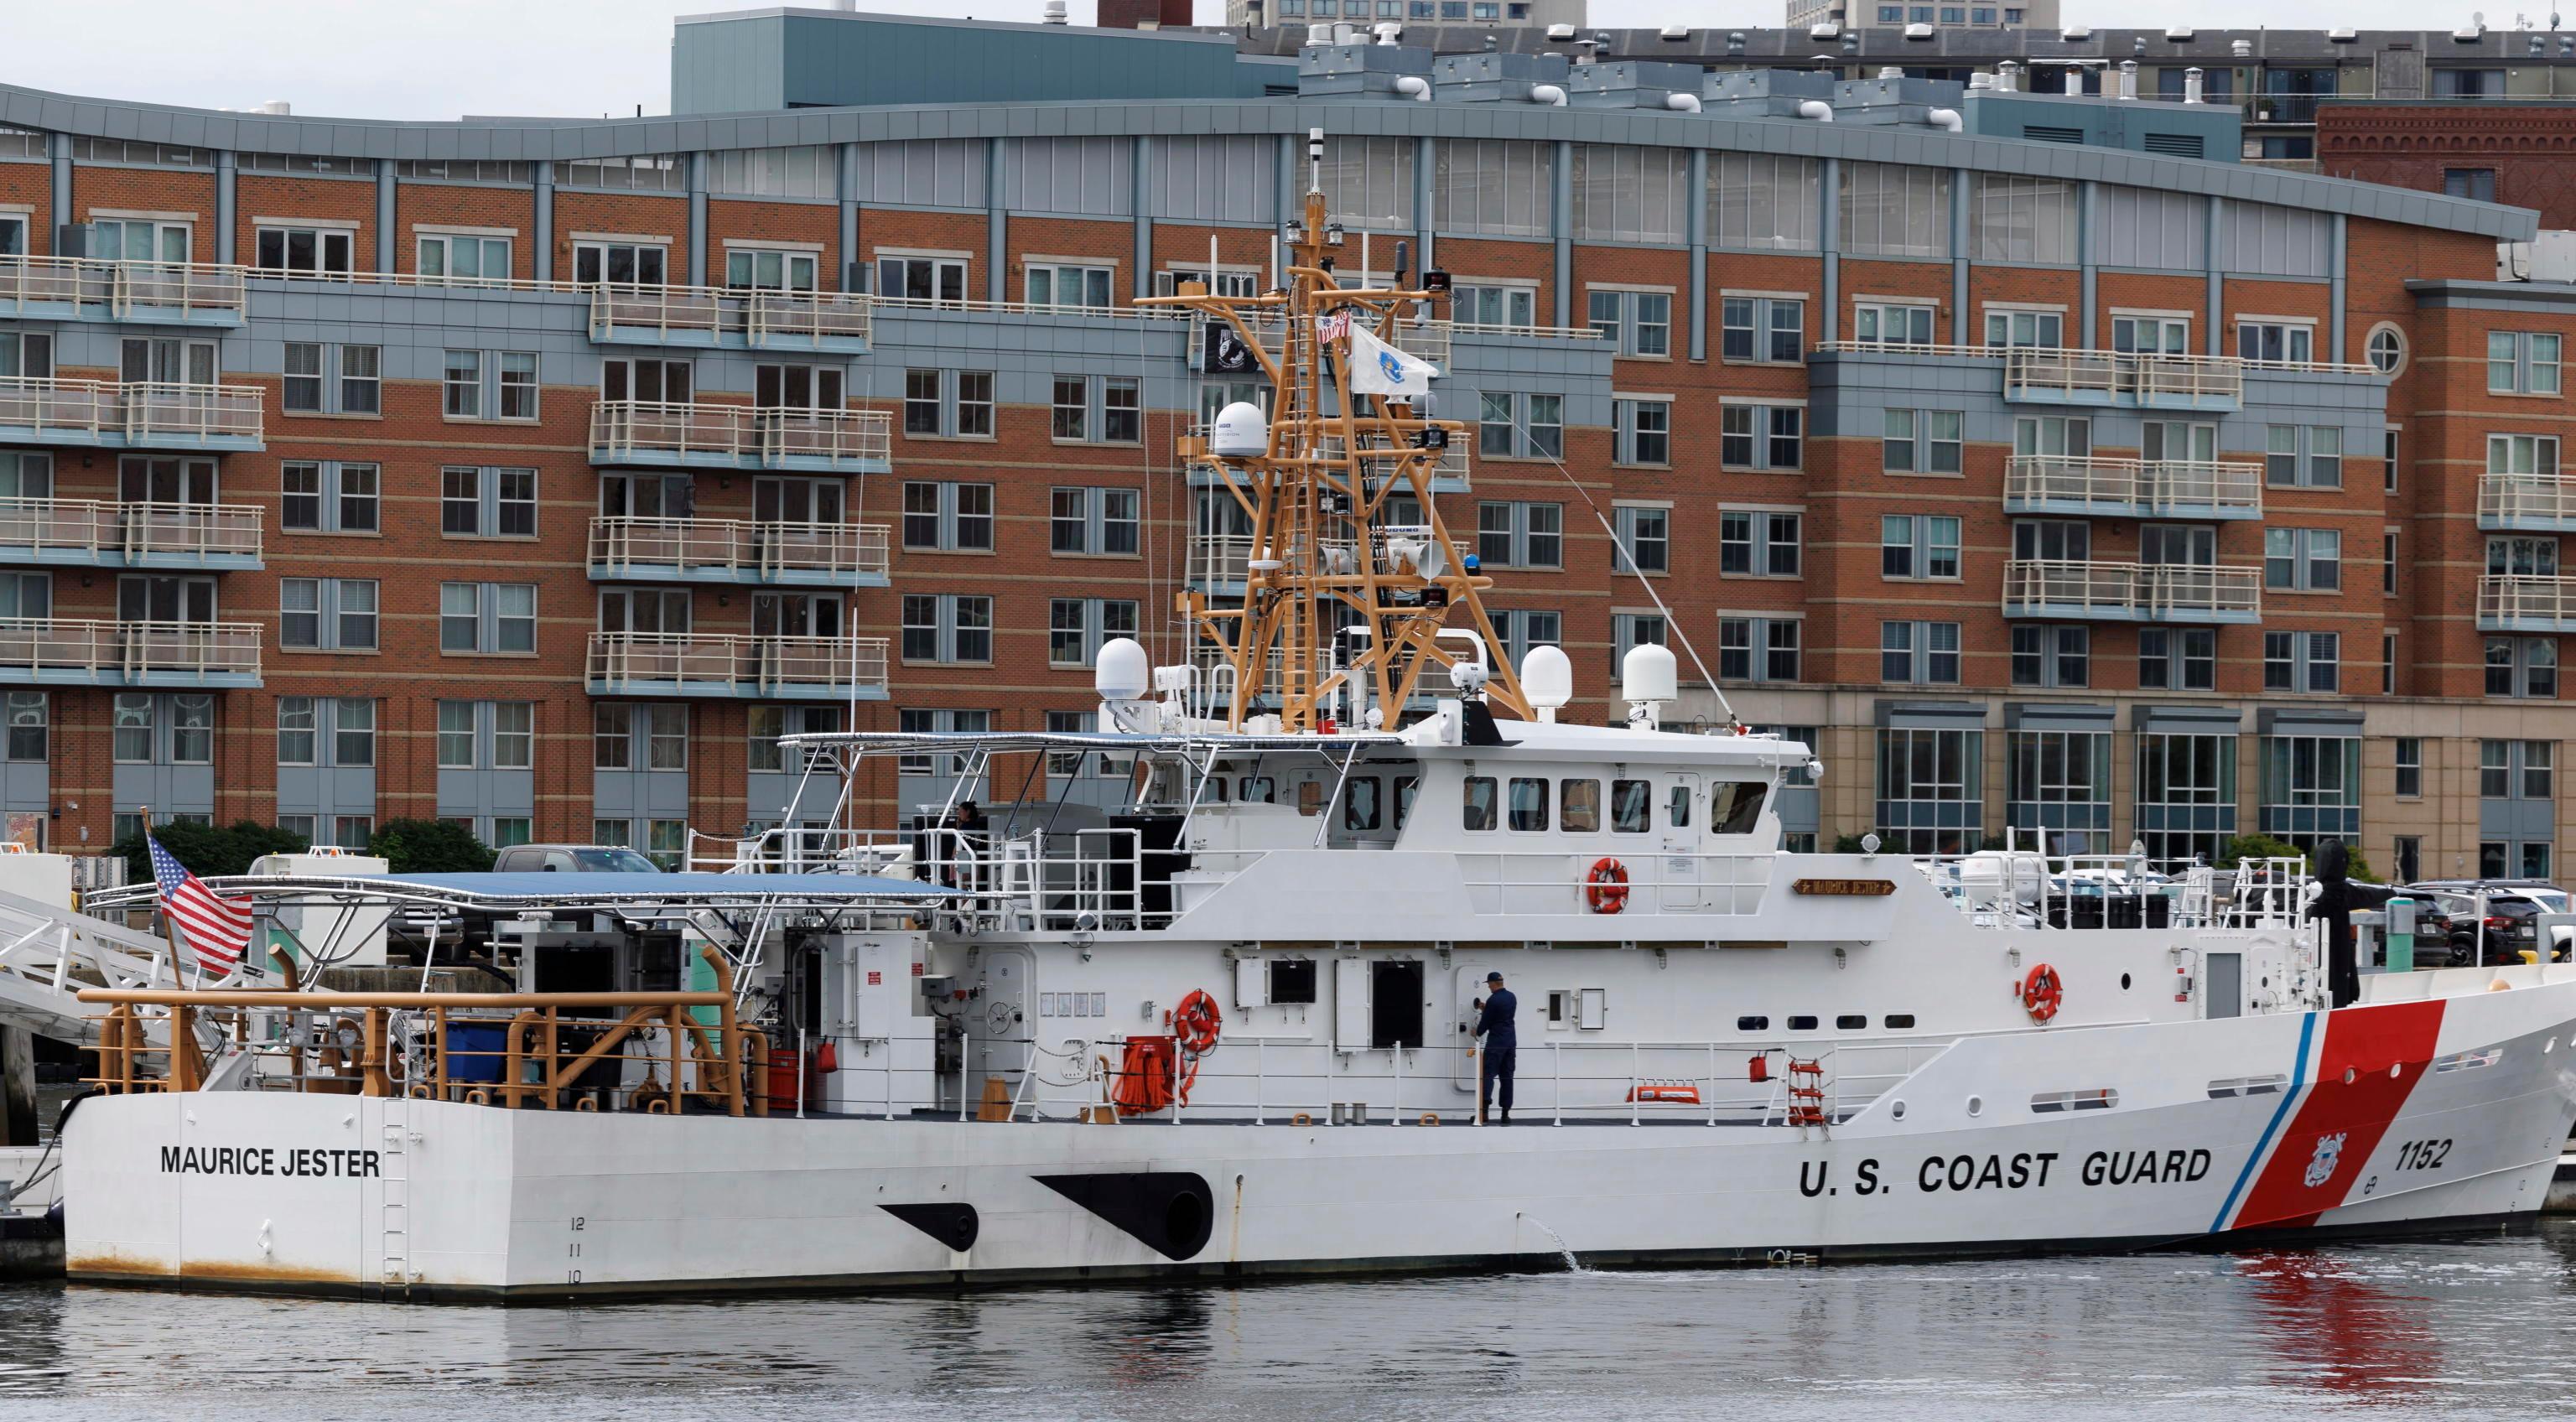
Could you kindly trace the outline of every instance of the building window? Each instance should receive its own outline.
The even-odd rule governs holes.
[[[372,699],[283,696],[277,700],[277,760],[281,766],[314,766],[367,767],[375,765],[376,705]],[[441,702],[439,750],[443,766],[449,749],[446,733],[446,702]]]
[[[2010,676],[2013,685],[2021,687],[2054,688],[2081,688],[2089,685],[2089,629],[2081,625],[2057,626],[2018,624],[2011,627]]]
[[[2399,492],[2400,450],[2400,428],[2392,426],[2384,430],[2382,451],[2384,492],[2392,496]]]
[[[1878,302],[1861,302],[1854,305],[1854,338],[1857,342],[1879,346],[1928,346],[1933,344],[1935,306]]]
[[[2332,693],[2339,689],[2339,633],[2322,632],[2265,631],[2264,636],[2263,686],[2266,691]]]
[[[1614,509],[1614,526],[1618,536],[1613,552],[1613,568],[1616,573],[1644,572],[1661,573],[1669,571],[1670,537],[1670,509],[1661,506],[1620,505]]]
[[[2077,263],[2079,185],[2065,179],[2020,177],[1986,172],[1973,180],[1970,216],[1971,253],[1977,261],[2069,266]]]
[[[289,342],[284,346],[281,406],[286,413],[319,413],[323,408],[323,347],[320,343]]]
[[[529,468],[484,468],[453,466],[442,468],[441,505],[442,533],[452,536],[508,537],[534,537],[537,532],[536,470]]]
[[[1950,173],[1948,169],[1846,160],[1841,167],[1840,206],[1842,249],[1847,254],[1947,260],[1950,256]]]
[[[2244,361],[2270,365],[2306,365],[2313,359],[2314,327],[2312,323],[2243,320],[2238,323],[2238,357]]]
[[[812,252],[733,248],[726,251],[725,285],[728,289],[740,291],[814,291],[817,287],[818,257]]]
[[[2487,375],[2489,393],[2552,395],[2561,393],[2561,336],[2551,333],[2492,331],[2487,336]]]
[[[1982,839],[1982,732],[1974,729],[1891,728],[1878,731],[1877,780],[1877,818],[1881,836],[1895,852],[1911,854],[1954,854],[1975,850]]]
[[[1754,510],[1721,510],[1721,575],[1793,577],[1800,573],[1803,514]]]
[[[843,708],[828,706],[765,705],[750,706],[747,718],[747,769],[753,773],[783,773],[805,769],[805,752],[792,753],[779,743],[782,736],[838,732],[843,729]]]
[[[902,600],[902,656],[908,662],[984,664],[992,660],[992,600],[990,596],[953,594],[906,594]]]
[[[280,647],[293,650],[345,651],[376,651],[378,646],[378,582],[370,579],[285,578],[280,581]]]
[[[1801,621],[1793,617],[1774,618],[1725,616],[1719,617],[1719,660],[1716,675],[1723,681],[1750,682],[1794,682],[1800,679]]]
[[[422,235],[418,240],[416,272],[424,282],[467,284],[507,281],[511,275],[511,240],[504,237],[449,235]]]
[[[1963,472],[1964,413],[1959,411],[1900,409],[1892,408],[1884,411],[1883,470],[1889,473],[1921,473],[1954,474]]]
[[[1025,273],[1027,303],[1033,307],[1078,308],[1107,308],[1114,305],[1114,269],[1106,266],[1029,265]]]
[[[2489,697],[2555,699],[2557,695],[2558,643],[2555,637],[2488,637],[2484,643],[2484,692]]]
[[[2341,533],[2334,529],[2266,528],[2265,533],[2265,588],[2272,590],[2326,591],[2340,589]]]
[[[904,486],[903,542],[907,550],[992,552],[994,548],[994,485],[909,481]]]
[[[449,418],[479,418],[482,411],[482,354],[477,351],[448,350],[445,354],[443,382],[444,397],[443,412]]]
[[[2552,436],[2490,434],[2487,440],[2487,472],[2490,477],[2513,475],[2556,475],[2559,465],[2559,438]]]
[[[1990,347],[2055,349],[2063,347],[2064,314],[2058,311],[1998,310],[1989,308],[1985,317],[1985,344]]]
[[[878,296],[894,300],[962,306],[966,298],[967,261],[960,259],[908,256],[880,256],[876,263]]]
[[[536,585],[508,583],[442,583],[440,589],[440,652],[462,654],[531,654],[535,651]]]
[[[1059,554],[1132,555],[1140,551],[1140,491],[1126,488],[1055,487],[1051,494],[1051,551]]]
[[[903,409],[903,430],[906,435],[940,435],[943,431],[942,372],[936,369],[910,369],[905,372],[905,387]]]
[[[1804,298],[1727,296],[1721,302],[1721,358],[1731,362],[1776,363],[1804,363]]]
[[[1734,468],[1794,471],[1802,466],[1804,406],[1727,403],[1721,409],[1721,465]]]
[[[380,468],[374,464],[288,460],[281,463],[281,528],[291,531],[375,533],[380,527]]]
[[[499,352],[497,372],[498,414],[500,419],[532,421],[539,417],[539,400],[538,357],[534,352]]]
[[[2392,629],[2383,631],[2382,648],[2382,695],[2393,696],[2398,693],[2398,659],[2399,633]]]
[[[2342,429],[2334,426],[2295,426],[2273,425],[2267,427],[2266,482],[2271,487],[2341,488]]]
[[[660,244],[586,241],[575,243],[575,283],[582,285],[605,284],[622,287],[660,287],[667,281],[668,247]],[[567,181],[564,186],[597,186]],[[577,168],[585,166],[577,163],[559,166]]]
[[[2105,839],[2111,827],[2111,762],[2113,735],[2096,731],[2013,730],[2007,737],[2007,823],[2014,829],[2040,830],[2051,853],[2079,853],[2088,848],[2108,849]]]
[[[1061,667],[1090,666],[1096,659],[1100,646],[1107,640],[1120,637],[1135,638],[1139,627],[1139,605],[1136,601],[1091,598],[1057,598],[1050,601],[1049,664]]]
[[[2491,168],[2445,168],[2443,192],[2446,196],[2493,203],[2496,199],[2496,171]],[[2464,84],[2462,93],[2469,92]],[[2473,74],[2481,71],[2467,71]]]
[[[1882,515],[1881,522],[1882,577],[1889,579],[1926,579],[1955,580],[1961,576],[1961,520],[1958,516],[1930,515]]]
[[[1453,286],[1451,297],[1452,319],[1458,324],[1527,332],[1536,328],[1535,287],[1526,285],[1500,285],[1483,282]],[[1528,235],[1545,235],[1544,217],[1537,223],[1538,231]],[[1455,149],[1465,141],[1449,140],[1443,149]],[[1512,145],[1544,150],[1545,144]],[[1538,200],[1542,214],[1546,199]],[[1444,227],[1456,230],[1455,224],[1443,223]]]
[[[1081,441],[1087,439],[1089,402],[1088,381],[1081,376],[1056,376],[1052,385],[1052,413],[1050,431],[1051,437],[1060,441]]]
[[[2237,828],[2237,738],[2233,735],[2140,732],[2138,739],[2137,831],[2153,864],[2170,873],[2196,862],[2214,863]]]
[[[2215,690],[2216,634],[2214,629],[2142,628],[2139,635],[2139,680],[2141,688],[2169,690]]]
[[[333,717],[333,732],[330,742],[333,748],[333,764],[344,767],[362,767],[375,765],[376,731],[376,703],[369,698],[335,698],[328,701]],[[363,835],[357,842],[363,846]]]
[[[2398,561],[2400,531],[2393,528],[2383,530],[2383,596],[2394,597],[2399,594]]]
[[[2367,337],[2365,347],[2366,359],[2371,366],[2384,375],[2393,376],[2401,372],[2406,363],[2407,347],[2404,333],[2395,325],[2382,323],[2373,327]]]
[[[1557,612],[1520,609],[1489,609],[1488,613],[1505,655],[1514,668],[1523,665],[1530,649],[1540,646],[1562,646],[1561,614]]]
[[[1961,679],[1960,624],[1953,622],[1913,622],[1891,621],[1882,623],[1881,680],[1893,684],[1958,685]]]
[[[6,694],[5,710],[7,727],[6,758],[11,761],[44,762],[49,758],[49,695],[42,691],[11,691]]]
[[[1670,356],[1672,300],[1671,293],[1616,290],[1593,288],[1588,295],[1589,325],[1621,356],[1662,358]]]
[[[1482,393],[1478,434],[1479,453],[1497,457],[1561,457],[1563,448],[1563,397],[1559,394]]]
[[[1487,501],[1478,505],[1479,530],[1478,551],[1480,562],[1489,566],[1527,568],[1556,568],[1562,566],[1562,505],[1556,503]]]
[[[2311,854],[2327,838],[2357,839],[2360,831],[2360,738],[2332,736],[2283,735],[2263,737],[2260,749],[2260,829]]]
[[[2489,577],[2551,577],[2558,572],[2558,539],[2553,536],[2491,536],[2486,541],[2486,572]]]
[[[1670,464],[1671,402],[1667,399],[1630,398],[1614,398],[1614,462],[1629,465],[1662,467]]]
[[[292,273],[347,274],[352,271],[351,257],[355,233],[349,230],[262,226],[255,231],[254,265],[261,270]]]
[[[2394,794],[2400,798],[2420,798],[2423,792],[2422,781],[2422,740],[2414,737],[2402,737],[2394,739],[2395,785]]]

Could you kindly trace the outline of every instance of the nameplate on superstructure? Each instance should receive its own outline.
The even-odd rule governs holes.
[[[1881,879],[1801,878],[1792,881],[1791,890],[1798,895],[1844,897],[1876,897],[1892,895],[1895,887],[1893,881]]]

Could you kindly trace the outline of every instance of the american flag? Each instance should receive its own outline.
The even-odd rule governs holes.
[[[223,977],[235,972],[248,949],[252,912],[247,902],[219,897],[175,859],[156,838],[147,834],[147,844],[159,895],[160,908],[166,920],[182,930],[186,945],[195,953],[201,971]]]

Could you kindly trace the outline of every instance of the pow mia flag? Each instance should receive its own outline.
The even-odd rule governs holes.
[[[1203,374],[1242,374],[1254,372],[1258,366],[1253,353],[1230,324],[1222,321],[1211,321],[1204,326],[1201,368]]]

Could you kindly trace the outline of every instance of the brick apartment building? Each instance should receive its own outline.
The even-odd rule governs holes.
[[[682,23],[673,118],[399,124],[190,111],[0,87],[0,683],[9,727],[0,790],[14,837],[95,851],[141,815],[273,820],[341,843],[392,817],[450,817],[493,839],[619,840],[658,850],[779,820],[797,773],[775,736],[823,726],[1033,729],[1086,725],[1093,649],[1129,631],[1178,659],[1173,594],[1223,583],[1248,550],[1180,441],[1217,404],[1261,393],[1197,374],[1189,324],[1124,304],[1190,278],[1255,289],[1306,179],[1306,130],[1329,134],[1323,177],[1352,268],[1440,267],[1457,294],[1412,343],[1444,366],[1442,412],[1479,425],[1444,477],[1441,516],[1478,541],[1512,655],[1551,641],[1575,654],[1581,715],[1608,716],[1613,665],[1639,639],[1687,639],[1746,721],[1814,738],[1828,773],[1785,797],[1799,836],[1876,830],[1925,851],[2036,828],[2183,860],[2240,832],[2355,836],[2382,867],[2554,870],[2562,634],[2576,629],[2576,585],[2556,563],[2576,498],[2557,466],[2575,289],[2493,282],[2495,243],[2531,235],[2524,210],[2171,155],[2194,108],[1754,73],[1320,45],[1292,73],[1202,36],[763,12]],[[831,26],[920,27],[884,103],[770,92],[765,113],[723,84],[845,34]],[[1114,771],[1023,756],[978,794],[1106,793]],[[927,762],[863,787],[880,821],[945,786]],[[1614,562],[1593,505],[1628,537],[1679,627]],[[2042,118],[2083,142],[2022,138]],[[1684,712],[1716,724],[1704,683]]]

